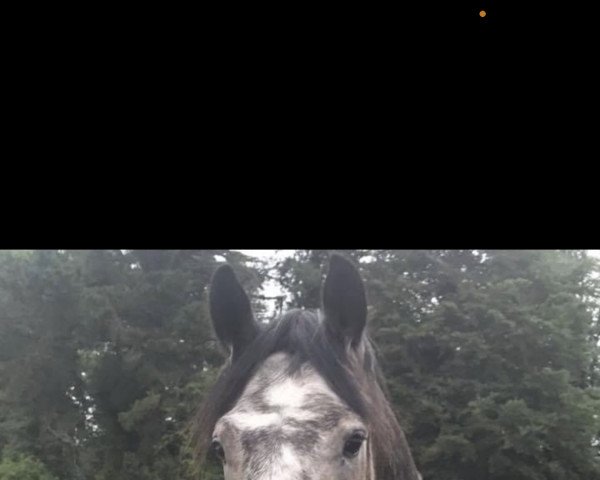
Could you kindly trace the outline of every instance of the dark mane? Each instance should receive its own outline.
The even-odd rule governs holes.
[[[377,475],[378,480],[413,480],[418,478],[404,435],[383,392],[383,385],[377,361],[369,340],[364,340],[364,356],[351,352],[327,332],[317,313],[305,310],[291,310],[274,323],[266,326],[235,362],[225,367],[214,387],[203,403],[193,423],[193,439],[200,463],[204,460],[216,422],[235,406],[246,385],[260,366],[268,357],[277,352],[287,352],[292,358],[289,374],[293,375],[302,364],[309,362],[343,401],[369,425],[373,442]]]

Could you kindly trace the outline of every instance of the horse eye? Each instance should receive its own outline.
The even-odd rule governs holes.
[[[220,442],[216,440],[213,440],[211,446],[211,450],[213,454],[214,455],[220,460],[224,463],[225,461],[225,455],[224,450]]]
[[[343,454],[346,458],[352,458],[356,457],[360,450],[360,449],[366,438],[363,433],[355,433],[345,442]]]

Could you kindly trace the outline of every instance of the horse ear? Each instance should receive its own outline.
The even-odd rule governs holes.
[[[330,333],[342,339],[346,343],[356,346],[360,343],[367,322],[367,306],[365,289],[358,270],[352,262],[341,255],[334,253],[330,259],[329,268],[323,289],[323,305],[325,316],[325,323]]]
[[[223,345],[231,350],[234,361],[238,358],[246,347],[253,341],[259,330],[253,316],[249,299],[239,282],[231,266],[223,265],[217,269],[212,279],[209,298],[210,312],[214,328],[218,338]]]

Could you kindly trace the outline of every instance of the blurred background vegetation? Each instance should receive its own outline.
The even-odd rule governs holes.
[[[232,264],[253,300],[259,321],[270,322],[283,307],[318,308],[321,281],[329,250],[296,250],[290,257],[267,263],[229,250],[145,251],[141,250],[69,251],[0,251],[0,480],[216,480],[222,478],[214,462],[198,473],[191,459],[186,427],[225,359],[212,334],[205,296],[212,273],[223,260]],[[585,251],[393,250],[353,250],[345,252],[359,264],[367,285],[370,307],[370,333],[376,344],[394,404],[425,480],[600,480],[600,383],[599,344],[600,266]],[[279,283],[287,294],[272,309],[261,288],[267,281]]]

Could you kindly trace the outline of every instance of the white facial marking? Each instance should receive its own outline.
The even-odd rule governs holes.
[[[243,430],[253,429],[271,426],[280,425],[282,420],[281,414],[273,413],[266,413],[264,414],[252,412],[233,412],[224,417],[235,425],[238,429]]]
[[[280,373],[289,365],[290,360],[288,355],[284,353],[276,353],[268,358],[246,387],[235,408],[221,419],[229,422],[237,429],[245,431],[263,427],[278,426],[285,428],[295,428],[287,426],[285,421],[292,420],[299,422],[313,419],[318,416],[305,405],[315,395],[328,396],[333,404],[343,405],[331,389],[312,367],[304,366],[299,373],[293,377],[288,377]],[[273,411],[268,413],[256,412],[252,404],[252,398],[258,394],[266,408]]]
[[[282,474],[284,479],[287,475],[292,475],[299,474],[302,470],[302,464],[296,452],[291,447],[284,445],[281,449],[279,460],[277,467],[271,474],[271,478],[274,480],[282,480]]]
[[[264,362],[246,386],[235,407],[219,420],[214,432],[231,451],[225,469],[227,479],[246,479],[249,471],[255,480],[299,480],[307,478],[323,480],[335,477],[339,469],[355,468],[341,456],[346,435],[356,429],[366,429],[361,419],[341,401],[314,368],[306,364],[291,376],[287,374],[291,356],[284,353],[275,353]],[[275,443],[269,444],[262,435],[275,435]],[[366,454],[363,450],[360,461],[365,462]]]
[[[266,402],[271,406],[276,407],[281,407],[290,409],[299,408],[304,404],[305,392],[301,383],[289,378],[273,386],[266,391],[265,398]]]

